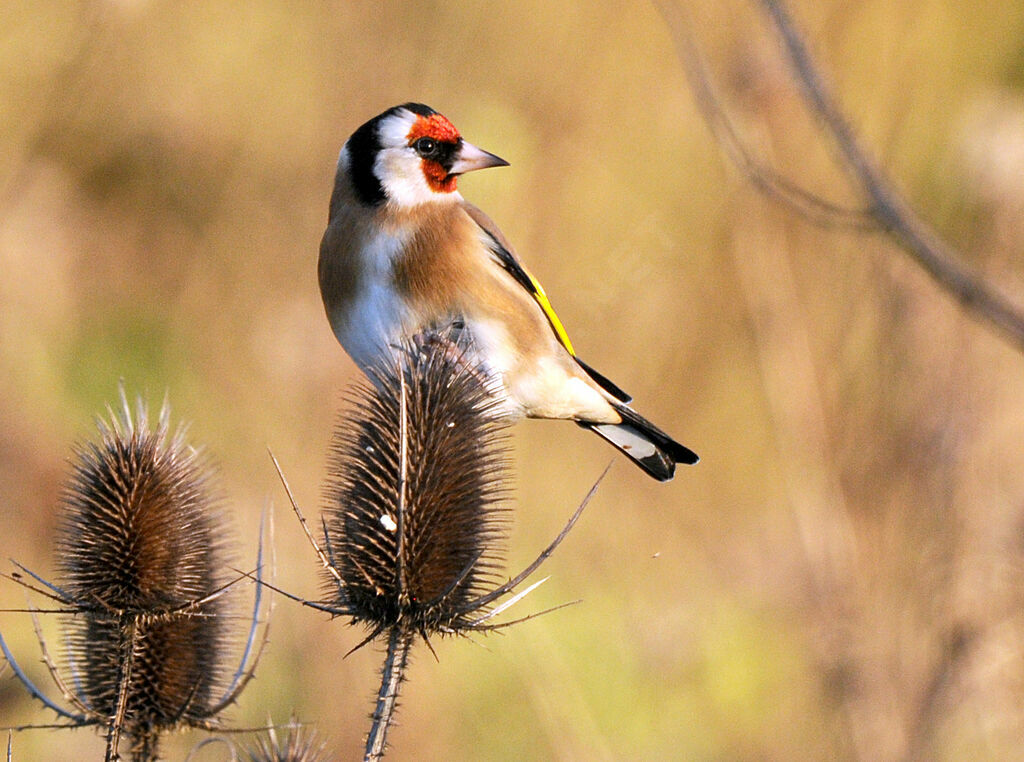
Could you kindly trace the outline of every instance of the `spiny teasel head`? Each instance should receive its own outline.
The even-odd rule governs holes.
[[[332,567],[326,577],[329,593],[326,605],[380,631],[395,626],[423,634],[455,632],[469,621],[470,603],[492,588],[502,566],[502,541],[506,533],[508,513],[504,503],[507,487],[506,432],[497,401],[481,371],[471,361],[464,342],[434,335],[406,346],[373,372],[373,383],[356,388],[349,413],[336,430],[331,447],[324,516],[327,555]]]
[[[370,633],[360,646],[386,633],[385,660],[363,759],[375,762],[383,757],[414,639],[435,634],[463,634],[501,629],[533,616],[496,624],[490,621],[542,584],[543,579],[519,590],[569,533],[596,489],[597,483],[558,535],[521,573],[499,584],[508,516],[505,500],[507,488],[506,425],[501,393],[477,359],[471,338],[460,322],[442,332],[423,332],[399,347],[369,373],[374,383],[356,388],[348,416],[337,428],[332,442],[323,519],[323,547],[313,538],[278,466],[290,500],[323,566],[328,593],[325,602],[303,604],[368,625]]]
[[[146,408],[139,402],[134,420],[125,400],[119,413],[110,412],[110,422],[98,421],[99,441],[77,446],[72,476],[63,493],[61,523],[57,544],[64,589],[76,599],[101,608],[149,613],[175,609],[210,593],[211,581],[221,575],[224,532],[216,520],[216,506],[209,489],[209,468],[200,453],[186,444],[183,429],[169,435],[169,407],[164,404],[156,429],[150,431]]]
[[[145,748],[156,743],[157,732],[182,725],[204,724],[210,719],[228,682],[224,664],[229,639],[225,626],[228,559],[225,550],[225,527],[208,485],[209,468],[198,452],[186,445],[182,430],[169,434],[169,410],[165,403],[155,430],[150,428],[145,407],[139,402],[134,417],[122,392],[122,409],[99,424],[99,441],[78,447],[72,476],[63,494],[57,560],[62,573],[60,593],[76,614],[68,620],[68,657],[78,690],[77,701],[89,714],[108,718],[120,714],[137,758],[149,758]]]

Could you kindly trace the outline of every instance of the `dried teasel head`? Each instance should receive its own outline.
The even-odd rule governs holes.
[[[90,714],[109,717],[121,714],[124,730],[137,748],[153,742],[157,731],[185,724],[202,724],[210,718],[230,676],[223,667],[229,645],[224,621],[227,614],[225,530],[208,485],[208,467],[198,452],[185,444],[182,430],[171,436],[168,425],[169,411],[165,404],[155,429],[150,428],[145,407],[139,403],[134,418],[122,392],[122,410],[99,424],[99,441],[78,447],[72,478],[64,491],[57,560],[62,573],[61,594],[77,613],[68,621],[68,657],[79,693],[78,701]]]
[[[356,388],[349,414],[336,429],[331,448],[323,519],[323,546],[313,537],[275,458],[278,471],[296,513],[323,566],[327,597],[318,604],[287,594],[306,605],[368,625],[370,633],[356,649],[386,632],[385,658],[364,759],[374,761],[383,758],[413,642],[418,635],[428,643],[432,634],[462,634],[500,629],[533,616],[495,624],[490,622],[545,580],[519,590],[566,537],[598,487],[596,483],[556,538],[521,573],[499,584],[509,512],[505,502],[508,480],[506,424],[501,395],[495,392],[485,368],[478,364],[471,338],[458,323],[442,332],[423,332],[391,353],[369,373],[374,383]]]
[[[471,364],[464,342],[434,335],[405,347],[373,372],[374,384],[356,388],[349,414],[336,429],[331,448],[324,515],[326,553],[331,567],[326,576],[329,593],[325,606],[365,623],[378,632],[394,626],[424,635],[455,632],[470,622],[471,603],[493,587],[502,565],[502,542],[507,531],[508,511],[505,502],[508,478],[506,426],[486,378]]]
[[[63,495],[57,559],[64,579],[55,585],[15,562],[20,571],[9,578],[60,605],[47,613],[69,615],[64,632],[72,681],[66,681],[50,656],[37,619],[35,625],[45,666],[71,709],[60,706],[34,684],[0,635],[0,650],[14,674],[31,695],[59,717],[61,724],[27,727],[105,727],[107,760],[120,759],[121,739],[128,737],[132,760],[156,760],[162,732],[183,727],[215,729],[218,715],[234,701],[252,678],[267,639],[267,626],[261,643],[255,644],[261,608],[263,530],[254,574],[229,574],[222,516],[208,486],[209,469],[200,455],[185,443],[182,429],[170,435],[166,403],[155,429],[150,428],[145,407],[140,402],[134,416],[121,389],[121,410],[99,425],[99,441],[78,447],[72,475]],[[229,672],[223,662],[235,639],[226,626],[232,619],[226,596],[237,581],[250,575],[256,584],[249,632],[237,668]]]

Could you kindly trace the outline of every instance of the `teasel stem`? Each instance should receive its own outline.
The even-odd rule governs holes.
[[[382,670],[381,681],[371,727],[367,737],[364,759],[368,762],[378,762],[384,755],[386,747],[386,737],[394,717],[401,685],[405,678],[405,672],[415,633],[408,630],[400,618],[390,632]],[[407,591],[404,560],[406,494],[408,477],[408,406],[405,373],[399,376],[400,389],[399,410],[399,451],[397,525],[396,529],[398,546],[396,556],[397,564],[398,590]]]
[[[121,645],[121,652],[118,662],[118,693],[116,707],[108,729],[105,760],[109,761],[119,759],[118,751],[122,730],[124,728],[133,669],[137,637],[137,624],[134,616],[121,617],[121,629],[123,641]],[[157,744],[153,742],[141,744],[150,748],[151,756],[138,755],[142,759],[155,758]]]
[[[393,720],[397,706],[401,685],[405,678],[405,671],[416,634],[396,625],[390,632],[383,666],[381,683],[374,712],[372,725],[368,734],[364,759],[367,762],[377,762],[384,757],[386,746],[386,737]]]
[[[399,695],[415,634],[406,627],[404,620],[400,617],[390,632],[381,674],[381,681],[371,727],[368,733],[364,758],[365,762],[377,762],[384,757],[386,746],[386,738],[397,708]],[[398,501],[396,514],[397,550],[396,554],[397,568],[396,573],[400,597],[408,599],[407,582],[405,574],[404,553],[408,473],[408,405],[406,379],[403,372],[398,375],[399,385],[399,464],[397,478],[397,493]]]

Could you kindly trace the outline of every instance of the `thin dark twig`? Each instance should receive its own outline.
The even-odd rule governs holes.
[[[424,604],[427,607],[432,606],[445,599],[449,595],[461,584],[465,581],[476,566],[476,565],[483,555],[483,549],[470,559],[460,572],[445,589],[431,600]]]
[[[510,620],[495,624],[473,624],[471,628],[473,631],[490,632],[500,632],[513,626],[539,617],[544,616],[567,607],[577,605],[583,602],[583,599],[577,599],[572,601],[568,601],[554,605],[548,608],[525,615],[516,619]]]
[[[1,576],[11,580],[26,588],[38,593],[53,600],[58,600],[62,602],[73,600],[73,597],[60,588],[41,577],[34,572],[13,559],[10,561],[23,572],[27,574],[50,590],[52,595],[32,586],[24,580],[14,575],[2,574]]]
[[[86,719],[86,722],[62,723],[50,723],[28,724],[0,727],[0,731],[15,732],[19,732],[29,730],[46,730],[63,729],[67,728],[72,729],[76,729],[84,727],[89,727],[101,724],[101,720],[96,720]]]
[[[200,679],[193,681],[185,698],[181,703],[177,711],[171,716],[171,720],[168,724],[176,725],[194,705],[195,700],[199,690],[202,686],[202,680]]]
[[[372,641],[384,630],[384,626],[380,625],[373,630],[362,640],[343,655],[343,658],[347,658],[354,653],[370,643]]]
[[[62,590],[52,583],[48,582],[38,575],[30,568],[24,566],[11,558],[9,561],[22,570],[33,579],[37,582],[47,587],[64,600],[71,600],[72,596]],[[24,580],[18,580],[12,576],[11,578],[26,587],[29,587]]]
[[[530,585],[524,590],[517,592],[492,610],[487,611],[475,619],[471,620],[468,626],[472,627],[480,624],[499,615],[509,608],[513,606],[547,581],[551,577],[544,577]]]
[[[295,500],[289,484],[275,455],[268,449],[269,454],[295,513],[306,536],[324,567],[341,584],[341,577],[336,568],[321,548],[310,531],[306,520]]]
[[[53,682],[61,692],[63,698],[80,711],[87,718],[91,712],[90,708],[86,706],[85,702],[76,694],[70,691],[60,674],[47,646],[38,617],[33,612],[31,615],[33,626],[40,648],[41,655]]]
[[[333,616],[339,616],[348,613],[346,610],[310,601],[288,592],[273,584],[265,581],[259,583],[272,591],[291,600],[311,608],[331,614]],[[257,578],[251,574],[244,572],[239,572],[255,582]],[[240,571],[235,568],[234,571]]]
[[[71,598],[63,600],[27,583],[22,579],[8,575],[0,574],[0,578],[10,579],[28,590],[52,599],[65,603],[72,607],[65,609],[40,609],[32,606],[22,609],[0,609],[4,613],[61,614],[81,615],[86,614],[105,614],[117,616],[129,614],[143,614],[154,622],[182,615],[197,618],[209,617],[226,618],[234,618],[228,615],[207,613],[195,610],[223,596],[229,589],[243,579],[249,578],[249,573],[239,572],[240,576],[225,583],[203,598],[193,600],[170,609],[149,608],[142,610],[116,608],[109,605],[104,601],[92,596],[93,604],[87,605]]]
[[[963,255],[946,242],[901,199],[888,179],[862,149],[850,124],[836,103],[813,62],[807,47],[782,0],[757,0],[767,13],[781,38],[793,70],[812,108],[822,121],[871,204],[871,214],[897,243],[944,289],[950,293],[969,313],[988,322],[995,327],[1020,350],[1024,350],[1024,313],[996,291],[965,263]]]
[[[690,30],[691,26],[682,7],[654,0],[670,30],[672,38],[698,107],[719,144],[733,163],[759,191],[789,207],[815,224],[824,227],[841,227],[859,230],[876,230],[880,226],[868,210],[847,208],[810,191],[757,159],[745,145],[715,92],[711,76]]]

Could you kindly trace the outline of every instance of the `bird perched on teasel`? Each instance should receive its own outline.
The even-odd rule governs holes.
[[[577,357],[573,345],[538,281],[528,272],[493,221],[461,196],[456,187],[459,174],[509,163],[466,142],[448,119],[424,104],[408,103],[389,109],[356,129],[340,152],[327,227],[321,243],[318,270],[321,293],[333,333],[364,372],[385,352],[393,352],[405,339],[452,326],[469,332],[476,355],[472,364],[486,369],[508,416],[572,420],[602,436],[658,481],[672,479],[676,463],[695,464],[699,457],[634,411],[626,393]]]

